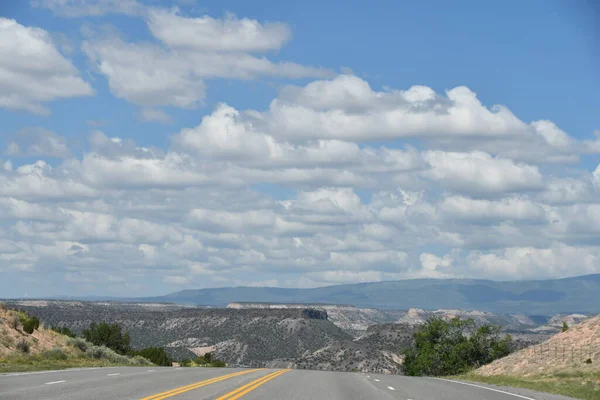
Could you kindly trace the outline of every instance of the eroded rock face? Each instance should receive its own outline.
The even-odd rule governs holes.
[[[17,306],[37,316],[47,325],[66,326],[79,333],[94,321],[118,322],[124,330],[130,333],[133,347],[162,346],[176,358],[192,358],[210,349],[217,357],[231,364],[254,366],[262,366],[271,361],[281,359],[294,359],[340,340],[352,340],[351,336],[329,321],[326,311],[312,308],[278,309],[213,309],[186,306],[106,302],[74,302],[49,301],[37,304],[23,303]]]

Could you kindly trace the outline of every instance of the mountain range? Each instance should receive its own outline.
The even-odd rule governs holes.
[[[162,296],[119,300],[168,303],[222,307],[234,302],[321,304],[349,304],[357,307],[385,309],[407,309],[411,308],[479,310],[497,313],[526,313],[533,316],[540,315],[550,316],[560,313],[600,313],[600,274],[589,275],[560,279],[500,282],[488,280],[462,279],[420,279],[339,285],[307,289],[263,287],[236,287],[186,290]]]

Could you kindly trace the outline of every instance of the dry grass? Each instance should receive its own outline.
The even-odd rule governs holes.
[[[569,373],[574,370],[585,369],[585,373],[600,373],[600,315],[573,326],[566,331],[555,335],[540,345],[528,347],[480,368],[474,373],[484,376],[504,375],[509,376],[537,376],[561,373]],[[583,364],[588,358],[592,360],[592,364]]]
[[[97,346],[93,346],[82,339],[72,339],[51,330],[45,329],[42,325],[30,335],[24,332],[19,322],[23,318],[28,318],[25,314],[21,312],[0,307],[0,373],[13,372],[21,372],[54,369],[61,369],[77,367],[95,367],[125,365],[152,365],[149,361],[141,357],[130,358],[120,355],[109,349]]]
[[[600,373],[594,372],[588,372],[577,370],[573,370],[569,372],[565,372],[549,375],[540,375],[524,377],[518,377],[501,375],[495,376],[482,376],[474,373],[453,377],[455,379],[479,382],[496,385],[523,388],[537,391],[557,394],[585,400],[596,400],[600,399]]]

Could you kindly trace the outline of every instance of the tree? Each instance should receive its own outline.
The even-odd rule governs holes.
[[[104,322],[98,323],[92,322],[89,327],[82,332],[85,339],[95,345],[100,346],[105,346],[120,354],[124,355],[130,352],[130,337],[127,332],[123,333],[118,323],[108,324],[110,323]]]
[[[433,318],[428,321],[415,332],[413,338],[413,346],[406,350],[403,366],[403,371],[406,375],[415,376],[427,375],[434,376],[460,374],[509,354],[512,338],[508,335],[500,337],[500,327],[489,325],[477,327],[472,319],[463,320],[458,317],[448,321],[439,318]]]
[[[74,338],[76,337],[76,334],[67,327],[66,326],[64,327],[51,327],[51,330],[63,335],[65,335],[69,337]]]
[[[567,325],[566,321],[563,321],[562,326],[562,332],[564,332],[568,330],[569,328],[568,323]]]
[[[172,361],[164,349],[160,347],[149,347],[138,351],[131,351],[130,354],[132,356],[139,355],[147,359],[153,363],[159,366],[172,366]]]

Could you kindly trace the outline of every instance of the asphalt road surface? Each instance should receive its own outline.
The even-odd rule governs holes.
[[[416,378],[393,375],[385,375],[298,370],[270,369],[132,367],[114,367],[0,375],[0,399],[21,400],[25,399],[48,400],[140,399],[149,400],[175,399],[248,400],[385,400],[389,399],[418,400],[563,400],[569,398],[524,390],[442,380],[433,378]]]

